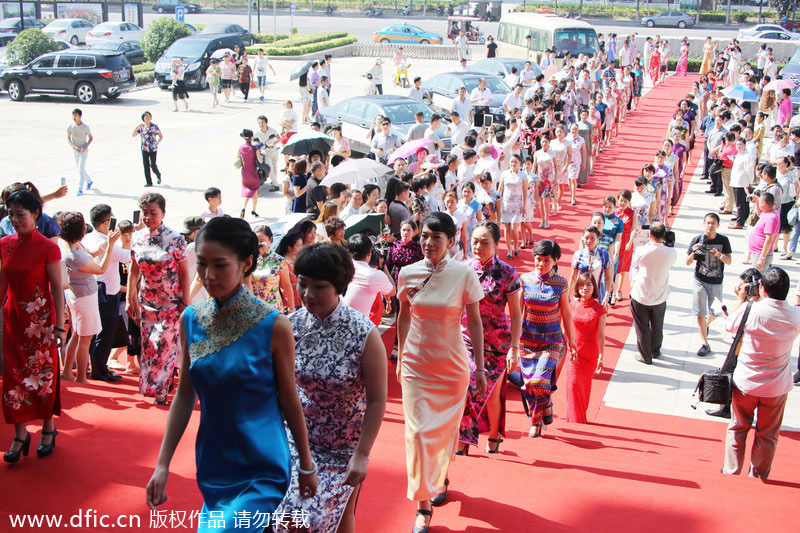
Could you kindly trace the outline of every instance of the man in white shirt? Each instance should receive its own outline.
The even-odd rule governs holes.
[[[328,80],[327,76],[322,76],[320,79],[320,85],[316,91],[317,107],[318,112],[330,106],[329,95],[327,90]]]
[[[496,133],[494,141],[494,145],[502,155],[498,164],[498,168],[502,172],[510,168],[511,155],[515,152],[513,148],[516,142],[518,141],[521,130],[518,125],[511,130],[507,130]],[[517,155],[519,155],[519,150],[516,150]]]
[[[342,303],[360,312],[369,318],[372,307],[379,294],[389,298],[397,292],[393,280],[385,266],[383,270],[373,269],[369,264],[372,253],[372,241],[365,235],[360,233],[352,236],[348,241],[347,248],[353,258],[355,273],[353,279],[349,284],[346,292],[342,299]]]
[[[267,67],[276,75],[276,73],[269,60],[264,54],[263,49],[259,48],[258,50],[258,54],[254,62],[254,66],[253,70],[256,77],[257,85],[259,88],[261,95],[259,99],[263,102],[264,100],[264,94],[266,86],[266,81]]]
[[[107,363],[115,338],[120,315],[120,305],[121,289],[119,267],[120,263],[130,263],[131,259],[130,249],[124,249],[116,244],[112,244],[111,256],[104,274],[97,275],[98,291],[98,304],[101,322],[101,332],[94,337],[90,348],[91,370],[91,379],[109,382],[117,382],[123,378],[107,368]],[[105,204],[100,204],[93,207],[90,211],[90,220],[94,230],[83,238],[82,243],[89,253],[95,257],[102,256],[109,242],[108,236],[113,215],[111,207]]]
[[[346,222],[349,217],[358,214],[360,208],[363,203],[363,196],[361,191],[357,190],[347,190],[349,200],[347,204],[339,213],[338,217]]]
[[[449,134],[451,138],[451,145],[455,147],[463,143],[470,128],[469,124],[463,120],[458,112],[452,111],[450,116],[451,122],[447,129],[446,134]]]
[[[451,111],[457,112],[462,119],[463,120],[469,123],[473,123],[473,113],[474,107],[470,100],[467,96],[466,87],[463,86],[459,88],[457,97],[453,102],[451,106]]]
[[[479,158],[475,164],[474,171],[474,175],[478,177],[485,172],[489,172],[492,177],[494,188],[499,182],[499,178],[501,173],[498,164],[491,154],[491,145],[485,143],[480,146],[477,153]]]
[[[464,60],[469,59],[469,48],[468,39],[463,30],[460,30],[458,35],[454,41],[455,46],[457,49],[460,60]]]
[[[284,108],[282,112],[280,124],[281,124],[282,133],[296,133],[298,130],[298,115],[294,110],[291,100],[287,100],[284,105]]]
[[[627,40],[623,44],[622,48],[619,52],[619,61],[620,69],[631,65],[631,57],[629,44]]]
[[[477,86],[470,92],[470,101],[473,106],[474,114],[474,124],[477,126],[483,126],[484,124],[483,119],[484,115],[489,114],[489,107],[493,102],[493,95],[491,91],[487,86],[486,79],[484,78],[480,78]]]
[[[518,84],[513,87],[512,92],[504,99],[503,106],[507,119],[510,119],[513,115],[513,109],[521,110],[523,106],[522,92],[523,88],[522,84]]]
[[[271,192],[278,191],[278,160],[280,145],[280,136],[276,130],[268,126],[268,120],[266,116],[262,115],[258,117],[258,129],[254,132],[254,137],[261,145],[259,149],[262,155],[262,159],[269,167],[269,174],[272,184]]]
[[[740,350],[733,374],[733,392],[731,408],[731,418],[726,437],[724,462],[722,473],[727,474],[739,474],[743,468],[747,435],[755,419],[756,431],[750,459],[749,476],[768,479],[778,440],[787,396],[793,387],[790,362],[794,343],[800,333],[800,307],[790,305],[786,300],[791,286],[788,274],[780,268],[772,267],[767,270],[760,282],[760,299],[752,304],[745,323]],[[738,304],[726,321],[726,330],[733,335],[737,332],[746,309],[746,285],[740,284],[737,289]]]
[[[527,87],[531,86],[536,77],[536,73],[531,69],[532,65],[531,61],[526,61],[523,71],[520,74],[520,80],[523,86]]]
[[[728,227],[731,229],[742,229],[749,215],[749,205],[748,194],[746,187],[754,182],[754,159],[747,149],[745,138],[739,137],[735,142],[737,153],[734,159],[733,166],[731,170],[730,185],[733,189],[737,212],[736,219]]]
[[[396,149],[403,144],[395,134],[391,133],[391,122],[388,117],[384,117],[381,122],[381,131],[374,135],[370,147],[370,151],[376,155],[379,161],[385,164],[389,156]]]
[[[547,49],[549,50],[545,50],[540,61],[539,66],[542,70],[544,70],[551,65],[555,63],[554,56],[556,54],[551,54],[551,50]]]
[[[504,77],[504,81],[509,87],[513,87],[519,83],[520,83],[520,79],[518,73],[517,67],[512,66],[509,73]]]
[[[433,145],[429,147],[429,153],[438,157],[440,157],[440,151],[444,146],[444,142],[438,137],[437,130],[441,127],[442,121],[442,117],[436,113],[431,116],[430,126],[424,131],[424,137],[434,142]]]
[[[377,58],[374,65],[373,65],[368,69],[364,72],[363,77],[367,78],[373,84],[374,84],[378,94],[383,94],[382,89],[383,72],[382,67],[383,62],[381,58]]]
[[[328,79],[328,85],[327,90],[330,98],[332,87],[331,66],[332,58],[331,54],[325,54],[324,59],[321,65],[320,70],[320,74],[326,76]]]
[[[635,357],[637,361],[650,365],[653,358],[659,357],[663,338],[663,326],[666,303],[669,293],[669,271],[677,259],[677,253],[674,248],[667,247],[662,243],[667,231],[663,223],[650,224],[650,243],[635,249],[631,269],[633,286],[630,295],[630,304],[636,332],[638,353]]]
[[[421,77],[417,76],[413,80],[413,86],[409,90],[408,97],[419,101],[423,101],[424,91],[421,87]]]
[[[476,150],[468,149],[463,152],[463,158],[458,167],[457,172],[457,191],[459,192],[459,196],[464,183],[469,182],[474,182],[475,180],[474,168],[477,160],[477,155],[475,151]]]

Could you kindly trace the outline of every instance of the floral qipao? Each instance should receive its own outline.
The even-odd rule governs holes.
[[[280,291],[280,272],[285,268],[289,268],[283,257],[274,252],[270,252],[260,257],[258,261],[256,270],[251,274],[252,288],[253,292],[258,298],[274,307],[283,313],[284,307],[282,297]]]
[[[141,127],[138,129],[141,140],[141,150],[148,152],[156,152],[158,147],[157,136],[161,133],[159,128],[155,123],[151,123],[149,126]]]
[[[506,307],[509,295],[521,290],[520,278],[516,270],[511,266],[494,256],[484,265],[475,257],[464,262],[474,269],[477,274],[485,295],[479,303],[484,335],[484,366],[486,370],[487,389],[485,397],[477,396],[476,375],[476,364],[474,360],[473,349],[467,326],[466,313],[462,319],[462,332],[465,344],[470,354],[470,381],[464,415],[460,425],[460,442],[477,446],[479,433],[489,431],[489,422],[486,404],[495,387],[500,386],[500,395],[501,413],[499,425],[500,436],[504,436],[505,427],[506,359],[511,343],[511,333],[510,320],[506,312]]]
[[[343,484],[348,465],[360,438],[366,409],[366,389],[362,368],[362,360],[367,337],[375,326],[366,316],[341,303],[326,319],[320,320],[303,308],[289,316],[294,333],[296,358],[295,365],[298,391],[308,430],[309,445],[313,458],[319,469],[317,495],[312,498],[303,499],[299,493],[298,474],[299,458],[290,434],[290,447],[293,466],[290,487],[278,509],[286,517],[300,513],[307,517],[308,533],[327,533],[336,531],[353,490],[352,486]],[[278,532],[286,531],[286,525],[276,524]]]
[[[133,235],[131,246],[131,253],[140,270],[139,286],[139,297],[141,309],[141,333],[142,347],[140,381],[140,393],[146,397],[166,397],[177,355],[180,313],[177,306],[182,301],[182,291],[178,264],[186,260],[186,243],[183,236],[162,224],[154,231],[144,228]]]
[[[3,315],[3,410],[6,423],[23,423],[38,419],[47,419],[60,414],[58,349],[54,340],[54,327],[55,311],[46,269],[46,265],[60,260],[60,250],[56,244],[35,230],[31,234],[22,237],[18,234],[10,235],[0,239],[0,259],[8,290]]]

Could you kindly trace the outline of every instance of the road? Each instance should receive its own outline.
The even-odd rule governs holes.
[[[374,31],[388,25],[408,22],[426,30],[446,35],[446,18],[442,17],[434,19],[417,17],[405,18],[370,18],[348,14],[345,16],[336,14],[332,16],[303,14],[293,17],[293,23],[299,33],[314,33],[325,29],[350,32],[361,41],[372,42]],[[667,37],[704,37],[711,34],[717,39],[727,39],[736,36],[739,27],[703,24],[698,28],[688,28],[683,30],[676,28],[660,28],[648,29],[632,21],[620,20],[589,20],[599,33],[616,33],[621,35],[635,32],[657,34]],[[204,24],[215,22],[229,22],[248,27],[248,17],[246,13],[200,13],[186,15],[186,22]],[[262,13],[261,20],[261,32],[270,33],[277,27],[277,33],[287,33],[292,23],[292,18],[287,14],[279,14],[273,18],[272,14]],[[488,35],[496,35],[498,26],[496,23],[480,23],[481,30]],[[160,15],[148,11],[145,15],[145,25],[160,17],[173,15]],[[254,32],[258,30],[257,18],[253,15],[251,28]]]

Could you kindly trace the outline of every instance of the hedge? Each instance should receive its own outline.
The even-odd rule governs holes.
[[[301,55],[346,45],[358,41],[357,37],[348,35],[348,36],[328,40],[299,46],[254,46],[246,48],[249,54],[256,54],[259,48],[263,49],[266,55],[281,56],[290,56]]]
[[[154,71],[150,70],[152,71],[147,71],[139,73],[135,73],[134,78],[135,76],[136,87],[140,86],[154,83],[155,79],[154,75]]]
[[[259,48],[264,48],[266,53],[267,48],[279,48],[296,47],[330,40],[350,36],[345,32],[322,32],[311,34],[296,34],[290,39],[288,35],[279,35],[279,39],[275,40],[272,46],[262,46],[263,42],[248,48],[248,53],[256,53]],[[268,44],[273,42],[270,37]]]
[[[289,35],[287,34],[277,34],[277,36],[271,33],[254,33],[254,39],[256,43],[263,44],[269,44],[274,42],[277,40],[288,39]]]
[[[138,65],[133,65],[133,70],[135,74],[143,72],[152,71],[154,70],[154,64],[150,62],[144,62],[146,63],[136,64]]]

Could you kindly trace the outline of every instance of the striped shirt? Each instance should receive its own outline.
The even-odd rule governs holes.
[[[520,340],[521,348],[525,351],[536,351],[555,346],[563,346],[564,342],[561,330],[560,313],[560,302],[562,293],[567,290],[568,284],[565,278],[554,273],[541,278],[536,272],[530,272],[523,275],[521,279],[523,286],[523,315],[522,332]]]

